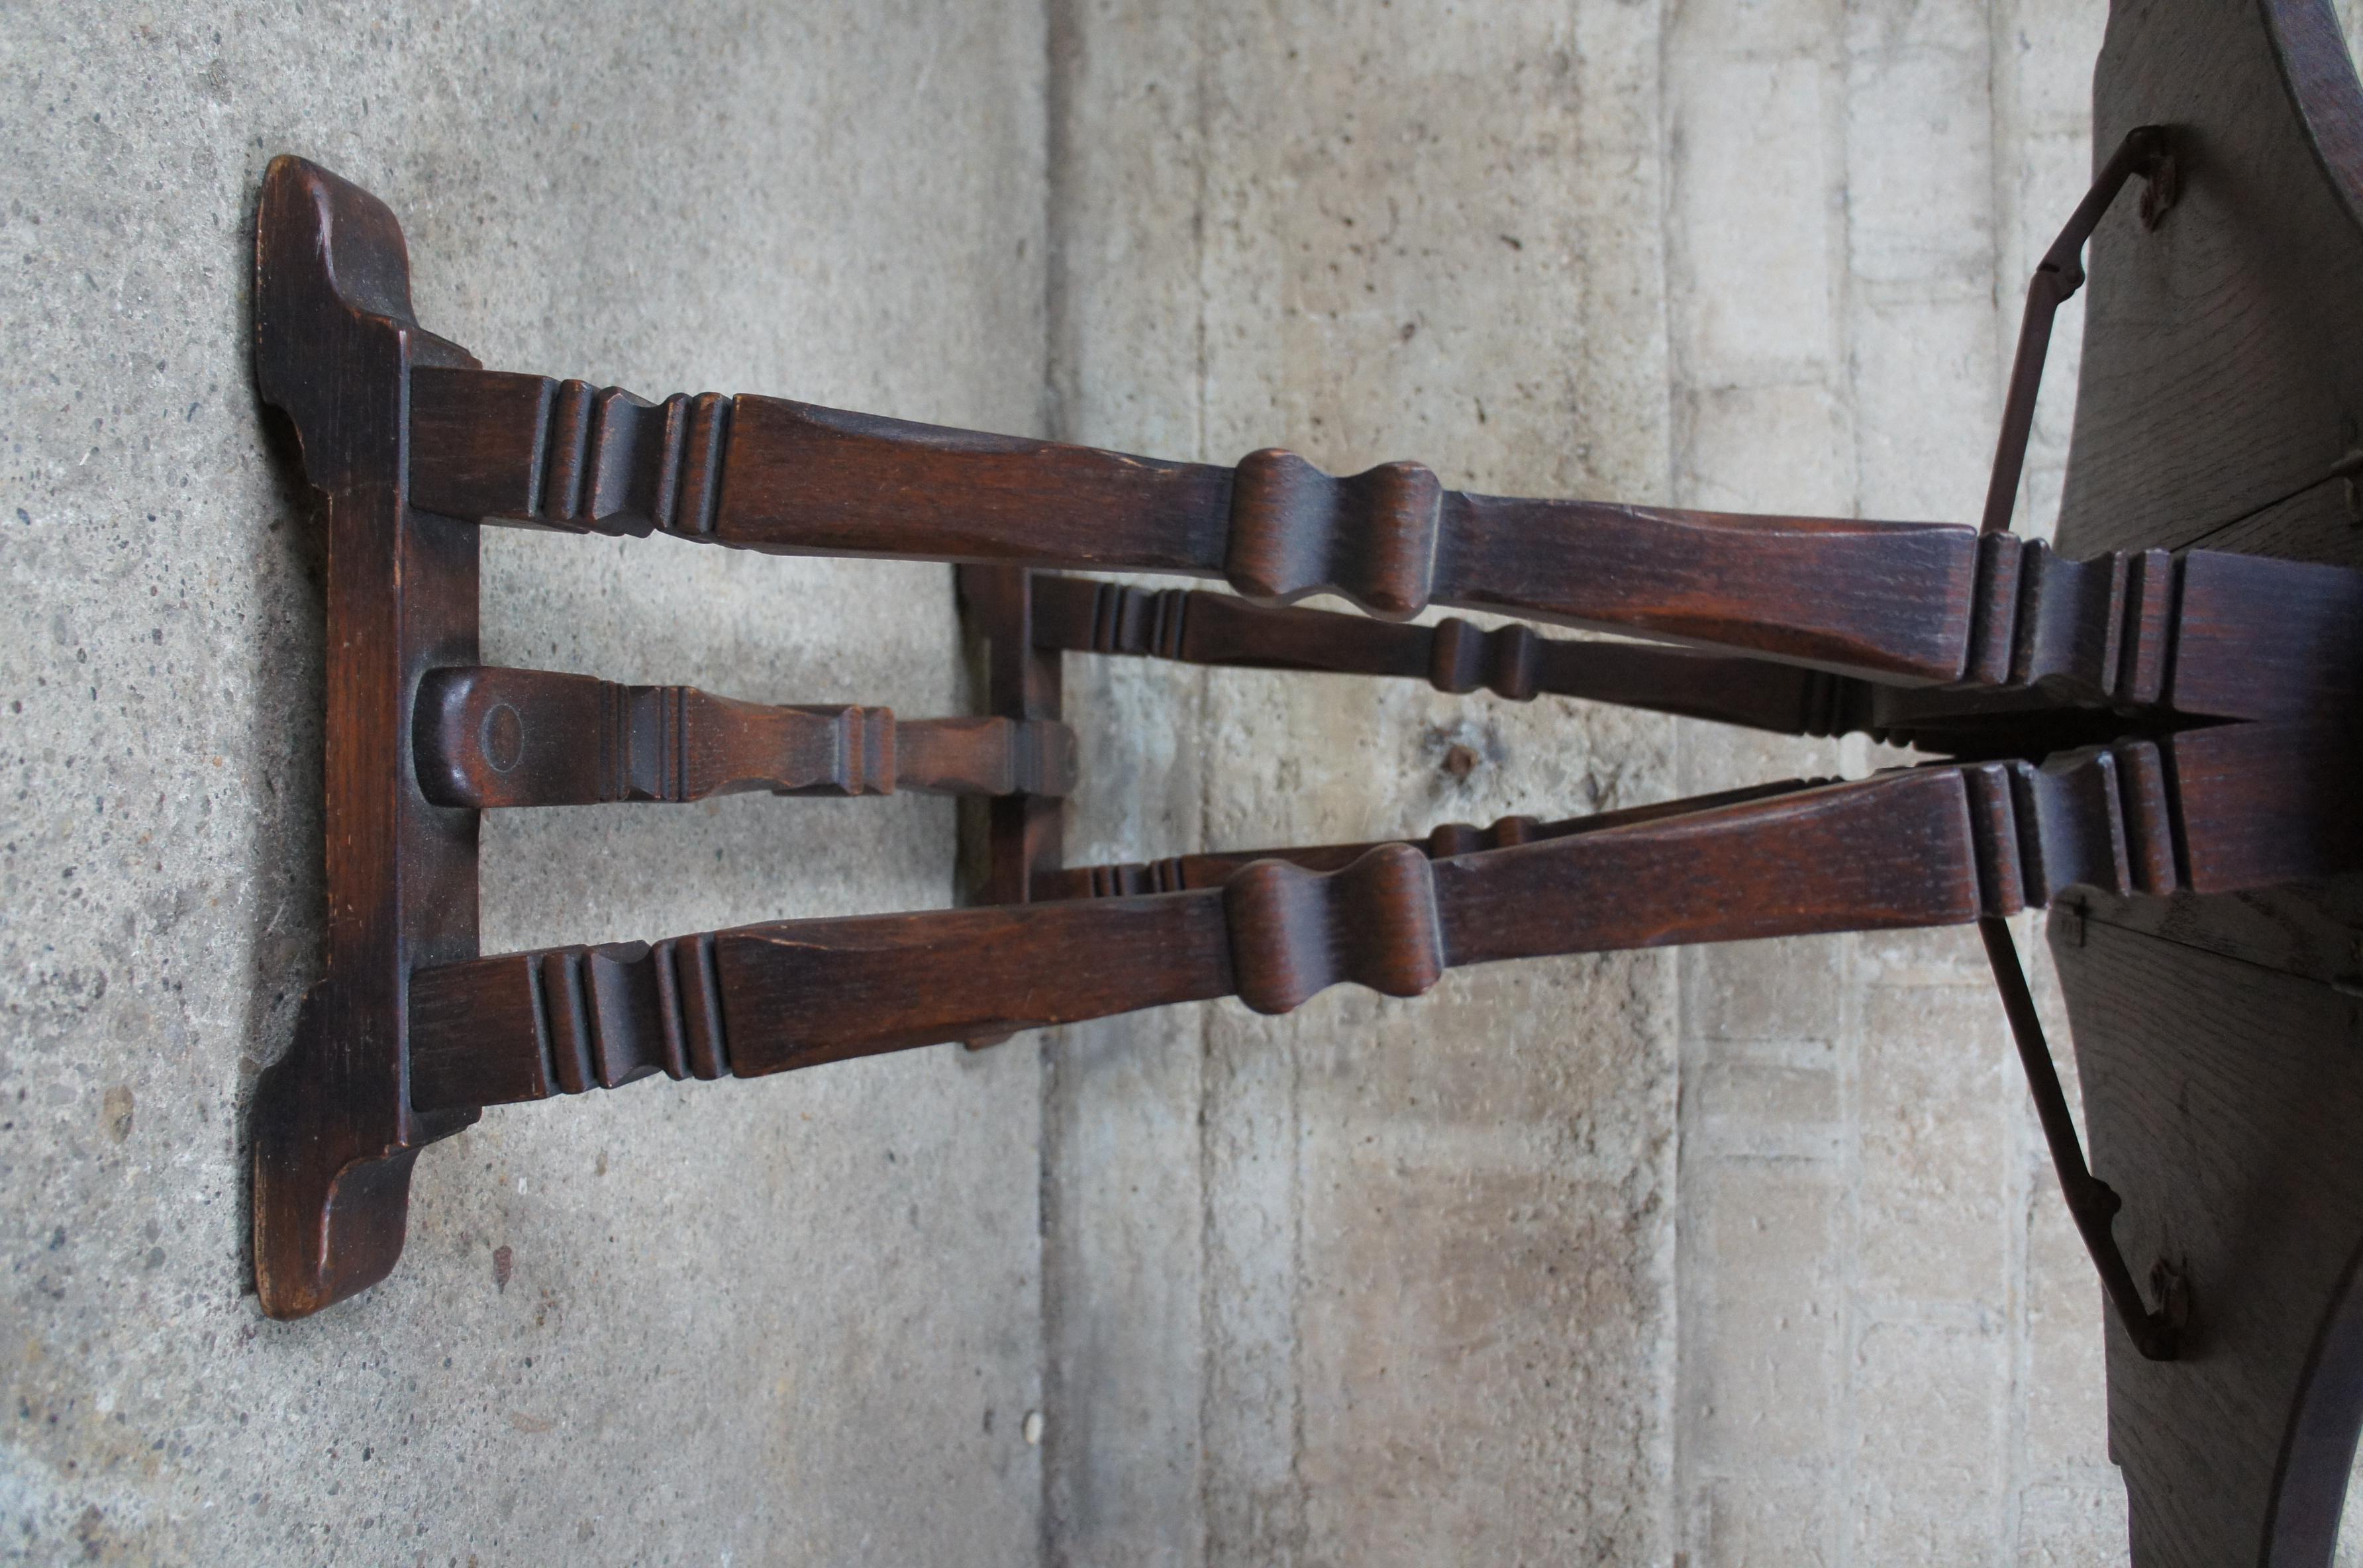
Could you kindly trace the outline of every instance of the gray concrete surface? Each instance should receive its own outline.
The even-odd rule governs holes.
[[[1278,1023],[1227,1007],[1070,1033],[1051,1050],[1045,1113],[1050,1539],[1071,1563],[1672,1562],[1686,1563],[2111,1562],[2124,1554],[2123,1491],[2104,1456],[2097,1291],[2057,1198],[1973,943],[1940,935],[1792,943],[1458,975],[1416,1004],[1331,997]],[[1610,5],[1060,2],[1053,6],[1051,377],[1061,435],[1224,459],[1280,441],[1337,470],[1415,455],[1456,483],[1731,508],[1965,520],[1979,507],[2025,271],[2086,182],[2086,94],[2103,8],[2096,0],[1673,0]],[[1097,859],[1398,832],[1517,810],[1554,815],[1787,775],[1869,769],[1865,748],[1781,745],[1547,701],[1529,708],[1393,687],[1125,665],[1070,678],[1093,780],[1073,847]],[[2078,324],[2068,320],[2028,473],[2028,525],[2047,532],[2059,490]],[[1462,782],[1437,768],[1455,740],[1483,758]]]
[[[1020,1562],[1037,1552],[1039,1453],[1024,1434],[1039,1397],[1036,1047],[937,1053],[740,1087],[645,1085],[581,1102],[502,1110],[419,1161],[408,1253],[393,1279],[358,1301],[293,1326],[261,1320],[245,1277],[242,1106],[318,966],[320,619],[317,547],[259,431],[246,352],[250,207],[268,157],[298,150],[375,190],[406,223],[420,318],[501,367],[575,374],[649,392],[749,387],[1020,432],[1038,425],[1042,385],[1044,25],[1037,6],[1010,3],[758,7],[9,4],[0,20],[0,187],[5,187],[0,683],[0,1561],[257,1564]],[[488,657],[771,700],[884,701],[915,715],[961,705],[949,570],[745,559],[684,547],[494,534],[485,548]],[[656,935],[760,918],[941,905],[950,900],[954,818],[943,801],[738,799],[685,811],[568,811],[492,822],[484,860],[487,945]]]

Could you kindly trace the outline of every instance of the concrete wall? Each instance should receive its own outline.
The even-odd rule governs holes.
[[[1416,1004],[1337,991],[1277,1021],[1229,1003],[1068,1032],[1047,1054],[1049,1507],[1054,1562],[1128,1562],[1664,1561],[1671,1551],[1674,963],[1663,955],[1579,959],[1454,977]],[[1052,380],[1061,436],[1224,461],[1280,443],[1337,472],[1418,454],[1452,482],[1500,491],[1662,493],[1668,481],[1653,8],[1084,3],[1054,6]],[[1357,840],[1534,808],[1554,815],[1662,797],[1673,785],[1669,726],[1654,718],[1443,697],[1403,684],[1071,661],[1069,709],[1084,726],[1087,797],[1069,842],[1071,859],[1139,858],[1198,846]],[[1443,767],[1455,745],[1480,759],[1462,778]]]
[[[946,6],[868,3],[813,6],[16,5],[0,17],[0,138],[7,263],[0,269],[0,569],[10,607],[0,640],[0,1561],[197,1563],[1020,1562],[1036,1553],[1040,1468],[1024,1419],[1039,1403],[1036,1047],[934,1053],[740,1087],[648,1084],[576,1102],[501,1110],[418,1162],[409,1251],[394,1277],[360,1300],[292,1326],[261,1320],[246,1280],[243,1103],[319,965],[321,606],[316,538],[262,441],[247,368],[250,204],[269,156],[301,151],[374,189],[406,223],[421,319],[500,367],[576,374],[650,392],[750,387],[1020,432],[1038,424],[1042,384],[1044,23],[1031,0]],[[737,558],[666,541],[626,544],[494,533],[484,550],[487,657],[770,700],[880,701],[918,715],[962,706],[949,570]],[[487,946],[650,935],[762,918],[941,905],[950,900],[954,818],[943,801],[738,799],[682,811],[577,810],[493,819],[485,836]]]
[[[1051,1048],[1045,1112],[1050,1534],[1058,1562],[1165,1563],[1586,1561],[1692,1563],[2102,1562],[2123,1557],[2123,1491],[2104,1456],[2097,1290],[2058,1197],[1973,939],[1943,934],[1787,943],[1458,975],[1416,1004],[1333,995],[1277,1023],[1229,1005],[1068,1032]],[[1860,8],[1816,0],[1343,5],[1066,0],[1053,6],[1051,373],[1060,435],[1224,461],[1278,442],[1337,470],[1416,455],[1458,484],[1733,508],[1967,520],[1978,511],[2026,271],[2086,183],[2088,79],[2103,15],[2098,0],[1948,0]],[[1527,707],[1338,680],[1070,662],[1090,761],[1076,859],[1374,835],[1524,810],[1549,815],[1882,761],[1862,747],[1781,744],[1548,701]],[[2068,319],[2029,468],[2025,526],[2047,532],[2058,492],[2079,322]],[[1456,741],[1482,759],[1463,781],[1437,767]]]
[[[1977,942],[1965,931],[1694,949],[1682,955],[1681,1530],[1697,1563],[2121,1561],[2124,1489],[2106,1458],[2097,1286],[2057,1189]],[[2089,83],[2103,8],[2047,0],[1951,1],[1863,9],[1692,0],[1669,36],[1677,500],[1695,505],[1774,504],[1876,517],[1969,519],[1979,510],[2025,276],[2089,179]],[[1701,729],[1684,734],[1680,767],[1687,790],[1785,773],[1856,772],[1878,758],[1839,745],[1766,745]],[[2060,323],[2022,502],[2022,528],[2047,535],[2056,514],[2081,318]]]

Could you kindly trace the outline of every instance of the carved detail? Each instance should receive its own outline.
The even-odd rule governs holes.
[[[677,394],[655,404],[620,389],[514,373],[420,368],[412,373],[413,449],[436,460],[413,463],[413,503],[427,510],[473,520],[487,517],[570,532],[644,536],[657,528],[692,539],[711,539],[718,514],[733,409],[732,399],[716,393]]]
[[[1115,583],[1094,582],[1087,651],[1106,654],[1143,655],[1173,659],[1186,658],[1184,636],[1190,602],[1199,596],[1194,591],[1142,589]]]
[[[2020,761],[1964,766],[1983,914],[1999,917],[2050,903],[2069,886],[2085,885],[2116,895],[2163,896],[2179,890],[2177,834],[2158,746],[2142,740],[2053,756],[2039,766]]]
[[[1035,875],[1029,895],[1037,900],[1137,895],[1217,888],[1243,867],[1267,859],[1282,859],[1314,872],[1347,868],[1380,845],[1360,843],[1207,853],[1156,861],[1059,868]],[[1484,829],[1463,823],[1441,823],[1422,839],[1401,841],[1436,859],[1636,825],[1721,806],[1765,799],[1831,782],[1825,779],[1786,779],[1673,801],[1548,822],[1525,815],[1504,816]]]
[[[851,795],[893,793],[900,787],[932,792],[1062,796],[1071,789],[1075,762],[1073,734],[1057,722],[968,719],[896,721],[890,709],[856,707],[773,707],[731,701],[686,687],[626,686],[568,673],[471,667],[431,671],[421,681],[415,724],[416,765],[422,791],[437,804],[482,808],[636,801],[683,801],[757,789],[785,794]]]
[[[421,1109],[532,1099],[622,1086],[661,1071],[673,1079],[730,1077],[712,934],[649,944],[638,942],[504,955],[425,970],[413,977],[410,992],[412,1096]],[[487,1052],[486,1041],[534,1041],[535,1052]]]
[[[1430,831],[1426,852],[1433,858],[1445,858],[1534,842],[1547,834],[1544,825],[1532,815],[1510,815],[1498,819],[1484,830],[1467,823],[1444,823]]]
[[[1296,455],[1275,448],[1252,453],[1238,464],[1233,480],[1225,575],[1237,591],[1252,600],[1282,603],[1319,591],[1339,591],[1375,614],[1402,620],[1425,609],[1433,591],[1443,491],[1433,471],[1415,462],[1392,462],[1344,479],[1329,475]]]
[[[2025,542],[2006,533],[1987,533],[1979,539],[1971,592],[1968,646],[1962,678],[1965,682],[1991,686],[2004,684],[2010,677],[2019,597],[2022,554]]]
[[[2063,559],[2043,543],[1989,534],[1980,538],[1966,679],[1973,683],[2039,690],[2057,702],[2127,710],[2156,706],[2164,695],[2182,566],[2166,552],[2114,553],[2081,562]]]
[[[1627,643],[1546,637],[1517,623],[1487,632],[1456,617],[1425,627],[1318,610],[1261,606],[1226,593],[1179,590],[1156,591],[1038,572],[1029,585],[1036,644],[1045,649],[1165,657],[1219,666],[1315,670],[1425,679],[1440,690],[1459,695],[1483,687],[1508,700],[1525,701],[1547,691],[1797,734],[1836,734],[1870,726],[1876,689],[1851,678],[1820,670]]]
[[[1220,876],[1193,875],[1193,857],[1170,857],[1147,863],[1126,863],[1063,869],[1049,876],[1059,879],[1059,886],[1044,886],[1033,894],[1037,900],[1073,896],[1096,898],[1168,893],[1219,884],[1234,867],[1225,867]],[[1070,890],[1065,884],[1078,884]]]
[[[1514,623],[1489,633],[1456,617],[1444,620],[1432,628],[1428,679],[1437,690],[1450,694],[1465,694],[1481,686],[1510,701],[1531,701],[1537,691],[1537,670],[1543,641],[1526,626]]]
[[[1279,859],[1257,862],[1232,876],[1222,888],[1237,993],[1252,1010],[1283,1014],[1329,986],[1347,979],[1397,998],[1419,995],[1436,983],[1445,966],[1430,862],[1417,848],[1405,845],[1384,845],[1336,873],[1315,873]]]

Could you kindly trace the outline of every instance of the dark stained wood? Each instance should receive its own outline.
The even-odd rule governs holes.
[[[2172,781],[2184,735],[2026,763],[1927,767],[1439,858],[1401,843],[1371,846],[1337,870],[1258,860],[1204,889],[755,926],[655,944],[505,955],[421,971],[413,981],[415,1090],[422,1106],[492,1103],[624,1083],[659,1070],[685,1077],[693,1003],[715,1022],[715,1054],[739,1077],[1232,993],[1262,1010],[1285,1011],[1328,985],[1350,980],[1391,995],[1416,995],[1448,966],[1557,954],[1822,932],[1962,923],[2047,903],[2072,885],[2158,895],[2176,891],[2181,864],[2206,864],[2236,886],[2243,874],[2229,853],[2206,842],[2217,818],[2179,815]],[[2282,758],[2261,742],[2247,790],[2269,798]],[[2298,805],[2339,811],[2298,789]]]
[[[970,565],[958,569],[957,593],[968,633],[986,645],[986,707],[992,716],[1026,724],[1057,724],[1062,713],[1062,668],[1059,653],[1039,647],[1033,624],[1034,603],[1028,582],[1034,575],[1019,568]],[[1020,792],[991,801],[986,823],[988,870],[981,898],[991,903],[1020,903],[1027,900],[1035,878],[1053,873],[1062,865],[1062,801],[1046,792]]]
[[[2363,1403],[2355,1364],[2363,1346],[2355,1275],[2363,1233],[2363,1036],[2356,999],[2317,983],[2060,911],[2051,933],[2073,1027],[2093,1169],[2124,1198],[2115,1230],[2135,1271],[2158,1296],[2156,1264],[2171,1269],[2187,1298],[2186,1353],[2171,1363],[2144,1360],[2113,1320],[2107,1331],[2111,1454],[2127,1476],[2134,1562],[2141,1564],[2329,1563]]]
[[[1281,860],[1309,870],[1330,871],[1348,866],[1381,843],[1358,843],[1195,854],[1149,862],[1069,867],[1034,877],[1031,895],[1035,900],[1134,895],[1218,887],[1244,867],[1264,860]],[[1483,829],[1468,823],[1440,823],[1425,839],[1406,841],[1436,859],[1636,824],[1720,806],[1790,793],[1833,781],[1826,779],[1792,779],[1740,788],[1682,800],[1547,823],[1524,815],[1503,817]]]
[[[2318,565],[2195,549],[2184,556],[2169,703],[2179,712],[2273,720],[2321,718],[2349,722],[2363,707],[2363,572]]]
[[[2014,756],[2067,748],[2064,734],[2028,727],[2059,720],[2091,730],[2092,742],[2113,737],[2133,715],[2284,719],[2351,712],[2363,677],[2363,573],[2195,550],[2179,561],[2158,550],[2079,561],[2060,558],[2039,543],[1996,538],[1990,547],[1998,597],[1973,624],[1992,640],[1991,684],[1902,688],[1790,665],[1640,644],[1544,638],[1520,624],[1485,632],[1455,618],[1424,627],[1303,608],[1279,610],[1206,590],[1153,590],[1037,572],[1031,577],[1033,629],[1041,647],[1100,654],[1138,655],[1233,667],[1328,671],[1420,679],[1448,693],[1480,689],[1522,701],[1545,691],[1802,735],[1863,733],[1938,752],[1975,751],[2004,739]]]
[[[760,397],[666,399],[490,371],[410,325],[399,232],[383,207],[309,166],[282,162],[267,185],[259,242],[258,379],[302,431],[309,476],[331,494],[330,973],[257,1101],[257,1259],[266,1309],[299,1316],[381,1277],[399,1249],[409,1157],[484,1106],[669,1078],[745,1077],[1227,994],[1275,1013],[1343,981],[1412,997],[1452,966],[1689,942],[1993,921],[2065,898],[2102,958],[2067,973],[2084,1010],[2173,939],[2225,955],[2283,947],[2330,966],[2318,922],[2354,902],[2276,887],[2363,868],[2356,690],[2363,676],[2363,574],[2168,547],[2180,513],[2108,536],[2156,496],[2125,494],[2128,431],[2158,431],[2233,461],[2210,421],[2246,421],[2271,355],[2204,362],[2223,337],[2182,332],[2177,365],[2100,356],[2113,379],[2079,420],[2067,553],[1969,527],[1711,514],[1457,493],[1409,462],[1338,479],[1277,450],[1226,469],[906,424]],[[1074,781],[1059,665],[1067,649],[1421,678],[1448,691],[1563,692],[1802,734],[1862,730],[1955,758],[1847,784],[1781,784],[1547,825],[1521,816],[1407,842],[1191,856],[1149,867],[1062,867],[1059,797]],[[2311,1071],[2332,988],[2276,975],[2240,999],[2296,1038],[2252,1105],[2215,1011],[2169,1009],[2087,1049],[2095,1171],[2127,1195],[2129,1257],[2164,1262],[2152,1286],[2188,1356],[2131,1375],[2112,1330],[2112,1422],[2145,1561],[2322,1562],[2363,1402],[2363,1242],[2335,1203],[2291,1217],[2329,1164],[2260,1182],[2314,1124],[2257,1112]],[[952,560],[970,631],[987,646],[985,717],[896,724],[882,710],[760,708],[688,690],[476,667],[473,524],[486,521],[803,552]],[[770,923],[672,939],[478,957],[473,921],[477,808],[700,796],[737,788],[871,793],[895,787],[991,792],[987,908]],[[2140,326],[2130,263],[2168,280],[2149,306],[2245,323],[2246,290],[2287,282],[2283,257],[2252,266],[2216,128],[2177,118],[2140,149],[2165,259],[2129,260],[2118,206],[2095,237],[2095,341]],[[2320,8],[2265,0],[2267,54],[2329,114],[2311,141],[2326,157],[2363,149],[2363,98],[2324,62]],[[2322,556],[2322,478],[2215,521],[2202,536],[2253,547],[2261,525]],[[1399,624],[1431,603],[1466,605],[1727,653]],[[2195,0],[2127,0],[2100,79],[2137,70]],[[1064,580],[1054,567],[1222,577],[1246,599]],[[2172,447],[2180,505],[2248,494],[2248,476],[2192,478]],[[1279,608],[1322,591],[1343,593],[1386,622]],[[2277,345],[2291,314],[2279,298],[2253,313]],[[2069,1171],[2091,1237],[2102,1188]],[[2256,439],[2260,471],[2310,446]],[[2143,375],[2156,406],[2126,412]]]
[[[2166,127],[2177,168],[2178,198],[2151,229],[2131,201],[2118,203],[2094,233],[2072,456],[2062,506],[2061,544],[2076,553],[2196,545],[2363,566],[2363,541],[2344,480],[2363,413],[2363,99],[2330,8],[2317,0],[2116,0],[2095,77],[2093,144],[2102,157],[2136,125]],[[2242,532],[2241,521],[2272,508],[2280,513],[2270,533]]]
[[[994,717],[900,721],[884,708],[768,706],[728,700],[686,687],[623,686],[587,676],[470,666],[432,671],[420,683],[416,728],[416,768],[422,790],[438,804],[483,808],[623,801],[684,801],[751,790],[809,795],[885,794],[900,789],[958,794],[1064,796],[1073,785],[1075,737],[1062,723]]]
[[[429,805],[413,782],[407,741],[412,689],[425,668],[477,658],[477,530],[415,509],[405,491],[404,378],[411,364],[473,367],[464,352],[419,330],[411,318],[406,250],[394,215],[366,193],[301,160],[280,157],[265,174],[256,222],[255,366],[259,394],[291,420],[302,444],[306,480],[328,497],[327,781],[327,974],[305,998],[292,1048],[261,1075],[251,1121],[256,1285],[265,1313],[298,1318],[367,1287],[390,1272],[403,1245],[411,1165],[420,1147],[476,1120],[471,1107],[414,1111],[408,1090],[405,1010],[411,967],[473,957],[476,951],[476,816]]]
[[[2100,225],[2091,242],[2085,341],[2058,543],[2066,554],[2204,546],[2187,557],[2171,697],[2192,711],[2226,707],[2343,727],[2308,763],[2325,799],[2355,800],[2351,755],[2363,652],[2311,585],[2342,594],[2342,580],[2265,575],[2281,561],[2363,565],[2353,472],[2363,396],[2363,94],[2330,9],[2317,0],[2116,0],[2093,84],[2096,150],[2141,123],[2165,126],[2176,164],[2176,198],[2151,226],[2124,201]],[[2117,1231],[2139,1279],[2162,1257],[2188,1278],[2192,1352],[2171,1364],[2143,1361],[2113,1324],[2109,1338],[2110,1446],[2128,1485],[2136,1563],[2327,1565],[2362,1411],[2357,1148],[2363,1147],[2354,994],[2363,977],[2363,883],[2346,878],[2168,899],[2082,892],[2050,922],[2074,1034],[2094,1168],[2125,1198]],[[2288,831],[2266,810],[2226,843],[2242,855]],[[2238,763],[2213,771],[2199,747],[2183,770],[2202,790],[2238,787]],[[2258,607],[2280,616],[2281,635],[2253,635]],[[2291,662],[2310,665],[2302,695],[2280,679]],[[2194,879],[2215,880],[2200,855]]]
[[[1215,666],[1335,672],[1424,679],[1448,694],[1486,690],[1513,701],[1526,701],[1544,693],[1577,697],[1791,734],[1836,734],[1868,723],[1872,687],[1842,676],[1801,667],[1629,643],[1546,638],[1515,623],[1489,632],[1457,618],[1420,626],[1311,609],[1265,607],[1232,595],[1197,590],[1154,590],[1037,572],[1032,578],[1034,632],[1042,647],[1091,653],[1151,656]]]
[[[1446,491],[1418,465],[1393,464],[1341,480],[1284,452],[1254,453],[1237,471],[899,422],[763,397],[738,396],[699,426],[696,398],[650,405],[620,392],[498,371],[415,377],[414,419],[437,440],[416,444],[413,481],[438,506],[475,519],[631,534],[654,530],[757,550],[1224,576],[1243,593],[1279,603],[1323,591],[1341,593],[1375,613],[1405,617],[1433,602],[1714,645],[1914,682],[1953,681],[1968,668],[1981,559],[1974,530],[1958,526],[1681,513],[1585,502],[1524,501]],[[700,427],[719,431],[710,467],[691,438]]]
[[[412,480],[438,507],[473,518],[641,535],[660,526],[681,536],[757,549],[1052,568],[1094,567],[1225,577],[1249,601],[1275,605],[1323,591],[1342,593],[1375,613],[1403,619],[1435,602],[1720,647],[1908,687],[1959,683],[2038,689],[2055,702],[2126,709],[2157,703],[2165,687],[2180,564],[2154,550],[2063,561],[2040,545],[1958,526],[1674,513],[1588,502],[1516,500],[1442,491],[1426,469],[1398,463],[1337,480],[1283,451],[1252,453],[1236,471],[910,424],[758,397],[674,399],[657,406],[615,390],[502,372],[425,371],[412,380],[417,446]]]

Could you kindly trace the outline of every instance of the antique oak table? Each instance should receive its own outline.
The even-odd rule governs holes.
[[[253,1109],[256,1275],[265,1311],[299,1318],[370,1286],[397,1262],[417,1153],[495,1105],[670,1078],[731,1079],[1223,995],[1278,1013],[1341,981],[1412,998],[1455,966],[1554,954],[1837,931],[1978,923],[2063,1186],[2109,1305],[2110,1425],[2142,1563],[2327,1562],[2363,1412],[2363,815],[2354,808],[2363,640],[2363,94],[2323,0],[2125,0],[2095,75],[2097,181],[2035,276],[1982,525],[1719,514],[1454,492],[1416,462],[1337,478],[1281,450],[1215,468],[915,425],[760,396],[633,394],[490,370],[414,321],[400,226],[370,194],[298,159],[272,165],[257,213],[258,390],[293,425],[328,531],[327,968]],[[1059,812],[1078,778],[1059,677],[1070,652],[1426,679],[1444,691],[1575,695],[1792,734],[1869,733],[1928,757],[1859,781],[1789,780],[1588,818],[1439,826],[1417,840],[1207,853],[1143,866],[1066,867]],[[969,628],[990,647],[983,715],[907,720],[873,706],[784,706],[479,662],[477,539],[490,523],[762,550],[954,562]],[[483,810],[901,790],[990,797],[990,873],[980,904],[487,956],[477,945],[477,828]],[[2054,309],[2082,284],[2088,240],[2092,287],[2059,550],[2008,531]],[[2089,1167],[2013,947],[2007,918],[2047,904],[2075,1033],[2093,1159]],[[1139,589],[1062,574],[1082,569],[1223,579],[1233,591]],[[1495,629],[1411,619],[1434,603],[1516,617]],[[1289,606],[1321,592],[1352,599],[1364,615]],[[1619,642],[1537,633],[1527,622],[1623,635]]]

